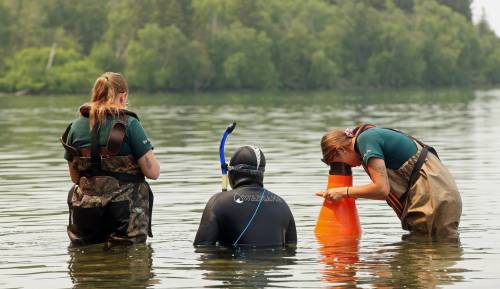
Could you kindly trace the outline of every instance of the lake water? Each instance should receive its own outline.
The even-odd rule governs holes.
[[[70,248],[65,227],[68,220],[66,196],[70,183],[62,147],[58,141],[66,126],[76,115],[77,108],[89,96],[0,96],[0,288],[181,288],[222,287],[241,288],[284,287],[307,288],[333,287],[370,288],[498,287],[500,280],[500,168],[500,90],[479,91],[457,90],[407,91],[221,93],[193,95],[130,95],[131,109],[137,112],[155,147],[155,152],[161,164],[160,180],[150,182],[155,194],[153,221],[154,238],[148,239],[147,244],[104,251],[102,245]],[[404,238],[405,233],[391,208],[384,201],[358,200],[357,204],[363,233],[360,242],[325,247],[315,239],[314,226],[323,200],[313,193],[325,187],[328,169],[320,160],[319,139],[328,128],[351,127],[362,122],[401,129],[436,147],[443,161],[455,177],[464,200],[459,243],[432,242]],[[222,250],[195,250],[192,244],[206,200],[220,189],[218,150],[219,139],[225,127],[233,121],[238,123],[226,146],[226,158],[240,145],[255,144],[261,147],[267,159],[265,183],[268,189],[282,196],[288,203],[295,217],[299,242],[295,252],[273,251],[252,251],[236,254]],[[354,168],[355,185],[369,181],[362,169]]]

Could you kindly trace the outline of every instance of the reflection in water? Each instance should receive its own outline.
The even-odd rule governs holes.
[[[377,288],[411,287],[422,288],[434,288],[452,284],[459,282],[464,281],[463,274],[466,270],[454,267],[462,258],[463,250],[458,240],[454,241],[431,241],[425,238],[420,238],[417,236],[406,237],[400,242],[386,245],[375,252],[373,260],[366,263],[372,263],[373,277],[375,277],[372,284]]]
[[[126,247],[118,246],[103,251],[102,244],[82,247],[69,247],[68,250],[70,257],[68,264],[69,274],[75,288],[147,288],[159,283],[159,280],[154,278],[154,274],[152,271],[153,258],[152,260],[153,250],[149,244],[145,244]]]
[[[345,237],[321,235],[316,235],[317,240],[320,245],[318,249],[320,256],[320,262],[324,264],[325,266],[322,271],[323,276],[322,281],[330,283],[338,283],[338,285],[352,285],[356,283],[356,265],[359,260],[359,238],[355,236],[353,237],[345,236]]]
[[[196,288],[212,286],[317,288],[335,286],[373,288],[409,287],[445,287],[449,284],[482,288],[497,288],[499,283],[500,247],[498,176],[500,133],[500,90],[473,93],[465,90],[377,91],[305,92],[219,93],[191,95],[133,95],[131,109],[138,113],[155,146],[155,153],[162,164],[161,178],[150,183],[158,195],[153,218],[155,237],[150,241],[155,253],[148,247],[136,252],[102,251],[101,246],[66,249],[59,244],[68,242],[65,230],[68,216],[65,196],[70,182],[58,139],[70,120],[76,117],[76,107],[88,100],[88,96],[38,96],[0,97],[0,282],[2,288],[40,288],[69,288],[123,287],[125,281],[139,288]],[[463,198],[464,210],[460,227],[461,244],[445,244],[399,239],[403,231],[393,211],[383,202],[364,200],[357,202],[364,235],[357,246],[342,245],[318,247],[313,229],[322,200],[311,195],[322,188],[325,180],[318,142],[328,128],[349,127],[361,122],[371,122],[381,126],[400,128],[435,145],[445,163],[456,178]],[[285,257],[245,257],[193,252],[191,241],[196,232],[203,207],[220,185],[217,149],[221,129],[232,121],[238,121],[238,129],[226,148],[229,152],[244,144],[257,143],[268,151],[269,161],[266,184],[286,199],[295,217],[299,241],[296,255]],[[353,169],[354,179],[359,185],[370,181],[362,169]],[[125,254],[138,255],[135,262]]]
[[[203,273],[204,279],[222,281],[222,288],[227,287],[261,288],[268,287],[273,282],[280,282],[280,279],[290,278],[294,274],[285,272],[292,265],[296,264],[295,253],[295,249],[241,249],[237,251],[219,247],[207,247],[203,248],[197,248],[196,252],[201,254],[199,258],[201,262],[199,268],[207,273]]]
[[[355,238],[334,238],[316,237],[320,246],[318,250],[321,255],[320,262],[325,265],[322,271],[322,281],[333,287],[355,286],[366,283],[372,284],[374,288],[399,288],[403,287],[418,288],[435,288],[464,281],[463,273],[467,270],[454,267],[462,259],[463,250],[458,240],[432,241],[424,237],[405,235],[402,242],[384,245],[371,254],[364,256],[366,260],[359,260],[359,240]],[[356,276],[359,271],[365,276]]]

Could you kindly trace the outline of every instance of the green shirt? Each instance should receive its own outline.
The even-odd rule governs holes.
[[[127,121],[126,134],[118,155],[124,156],[132,154],[135,158],[137,160],[150,150],[154,148],[153,147],[146,133],[140,123],[136,118],[129,116]],[[68,135],[67,141],[68,145],[72,146],[78,149],[90,147],[91,143],[91,135],[87,117],[82,116],[72,121],[72,125]],[[113,121],[112,116],[107,116],[106,122],[101,128],[99,134],[99,142],[101,146],[106,146]],[[71,157],[66,151],[64,157],[67,161],[71,161]]]
[[[381,128],[371,128],[358,135],[356,142],[358,150],[363,159],[363,163],[367,165],[370,158],[374,157],[383,159],[387,168],[394,170],[396,170],[417,152],[417,148],[413,140],[401,133],[389,129]]]

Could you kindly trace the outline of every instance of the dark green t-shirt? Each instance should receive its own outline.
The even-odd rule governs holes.
[[[389,129],[381,128],[371,128],[358,135],[356,143],[358,150],[362,158],[363,163],[367,165],[370,158],[375,157],[383,159],[387,168],[394,170],[396,170],[417,152],[417,148],[413,140],[401,133]]]
[[[118,155],[128,155],[132,154],[137,161],[141,157],[153,147],[146,133],[140,123],[136,118],[129,116],[127,121],[126,134]],[[67,140],[68,145],[72,146],[79,149],[91,146],[91,140],[90,129],[88,123],[88,118],[81,116],[73,121]],[[114,123],[112,117],[108,116],[104,125],[101,127],[99,135],[99,142],[101,146],[105,146],[107,143],[112,124]],[[71,160],[71,157],[66,151],[64,157],[67,160]]]

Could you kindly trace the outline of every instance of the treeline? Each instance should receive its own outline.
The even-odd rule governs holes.
[[[77,1],[55,0],[0,0],[0,91],[9,92],[24,90],[32,92],[87,92],[95,78],[106,70],[123,72],[132,88],[145,91],[235,89],[318,89],[360,87],[452,86],[457,85],[500,84],[500,40],[483,20],[475,26],[471,21],[470,0],[203,0],[93,0]]]

